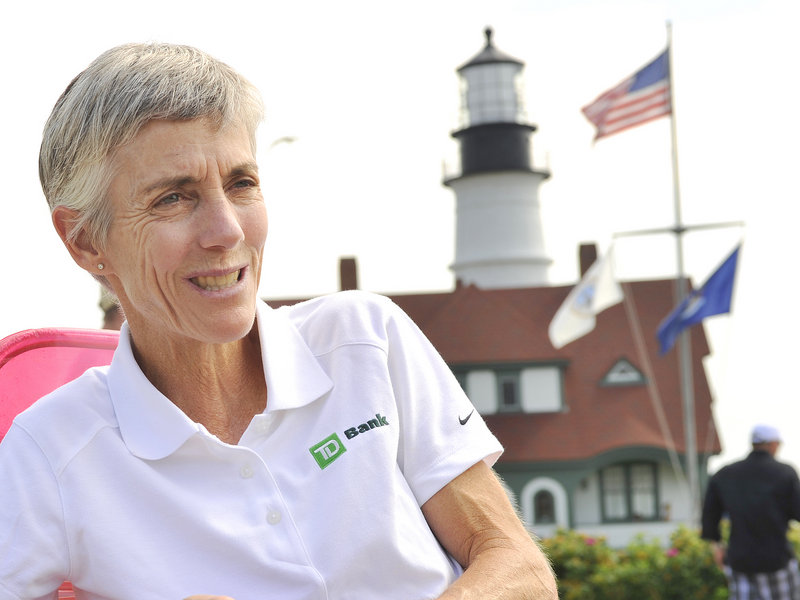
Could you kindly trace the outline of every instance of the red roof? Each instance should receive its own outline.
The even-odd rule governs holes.
[[[451,367],[511,363],[564,363],[564,411],[557,413],[485,415],[486,422],[506,448],[502,462],[554,461],[586,459],[613,449],[633,446],[666,449],[671,441],[680,454],[685,448],[681,391],[676,349],[660,357],[655,332],[659,323],[674,306],[674,280],[649,280],[623,283],[627,300],[599,314],[595,330],[558,350],[551,345],[547,333],[548,325],[572,286],[485,290],[470,285],[445,293],[394,295],[390,296],[416,322]],[[701,359],[710,352],[702,326],[691,327],[691,339],[697,446],[699,454],[717,454],[721,450],[711,410],[712,398]],[[605,386],[599,384],[618,359],[626,359],[646,376],[652,368],[651,385]],[[669,434],[662,433],[654,398],[660,399]],[[637,347],[635,334],[639,330],[644,354]]]

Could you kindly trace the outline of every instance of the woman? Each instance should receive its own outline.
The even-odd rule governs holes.
[[[0,479],[5,487],[0,516],[0,598],[51,598],[62,579],[70,579],[82,598],[215,598],[556,598],[555,584],[546,560],[520,523],[490,467],[502,450],[432,347],[408,318],[385,298],[355,292],[334,295],[275,311],[256,298],[268,225],[255,157],[255,132],[263,111],[257,91],[235,71],[194,48],[164,44],[124,45],[104,53],[68,86],[46,124],[40,158],[40,176],[56,230],[76,262],[115,293],[127,319],[111,366],[93,370],[46,397],[18,417],[0,446]]]

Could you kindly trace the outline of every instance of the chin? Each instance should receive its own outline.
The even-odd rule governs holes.
[[[220,327],[216,327],[212,335],[213,338],[212,343],[229,343],[238,341],[246,337],[253,329],[255,321],[255,316],[247,322],[232,323],[226,326]]]
[[[255,325],[255,311],[249,311],[245,314],[234,310],[229,310],[219,318],[201,321],[193,327],[194,335],[189,335],[200,341],[213,344],[224,344],[238,341],[246,337],[253,329]]]

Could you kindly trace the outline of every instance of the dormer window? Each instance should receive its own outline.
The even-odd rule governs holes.
[[[614,364],[606,373],[600,383],[601,386],[622,386],[645,385],[646,381],[644,374],[625,358],[620,358]]]
[[[519,382],[519,371],[511,371],[498,373],[497,377],[499,404],[498,408],[500,412],[521,412],[521,393]]]
[[[500,367],[460,367],[454,371],[458,380],[470,399],[481,414],[512,413],[537,413],[560,412],[563,408],[563,377],[561,365],[545,364],[547,365],[504,365]]]

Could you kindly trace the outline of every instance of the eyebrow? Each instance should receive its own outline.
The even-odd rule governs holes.
[[[170,176],[159,179],[155,181],[138,191],[138,195],[148,195],[157,190],[172,188],[178,188],[186,185],[198,183],[200,181],[197,177],[178,175],[176,176]],[[252,161],[248,161],[232,168],[225,176],[227,178],[250,174],[258,174],[258,164]]]

